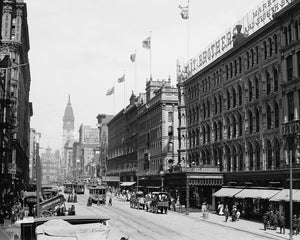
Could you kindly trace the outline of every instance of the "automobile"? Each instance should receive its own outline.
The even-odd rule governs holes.
[[[170,197],[169,193],[165,192],[152,192],[151,194],[147,194],[146,197],[146,211],[149,211],[154,213],[158,213],[158,211],[167,213],[168,209],[170,205]]]
[[[135,208],[140,209],[141,206],[143,210],[144,208],[145,210],[145,196],[143,192],[142,191],[138,191],[136,192],[131,196],[130,201],[130,206],[131,208]]]

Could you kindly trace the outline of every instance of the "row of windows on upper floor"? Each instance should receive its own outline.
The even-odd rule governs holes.
[[[202,104],[196,104],[196,106],[189,106],[187,113],[187,119],[190,124],[198,122],[200,118],[205,119],[209,118],[212,112],[214,115],[220,114],[225,110],[229,110],[238,107],[242,105],[245,98],[250,103],[260,98],[260,89],[264,87],[266,96],[278,91],[279,82],[278,77],[278,70],[274,66],[271,71],[265,70],[265,80],[263,84],[259,79],[259,77],[257,74],[252,78],[248,79],[243,92],[241,83],[236,84],[229,87],[222,92],[217,94],[213,96],[212,101],[209,97],[202,101]],[[213,109],[211,113],[211,101]],[[225,107],[225,109],[222,108]]]
[[[261,129],[262,122],[261,121],[263,115],[259,110],[259,106],[252,109],[248,109],[246,113],[245,120],[239,112],[234,115],[229,116],[225,116],[222,121],[221,119],[213,121],[211,130],[210,123],[205,123],[201,124],[199,128],[195,128],[188,131],[189,147],[193,147],[202,144],[206,144],[211,142],[212,138],[214,142],[223,141],[223,135],[226,140],[237,138],[243,136],[244,133],[248,134],[259,133]],[[279,105],[275,100],[273,103],[269,103],[265,104],[265,121],[267,130],[273,129],[279,127]]]
[[[198,83],[188,89],[188,99],[192,99],[196,97],[199,97],[200,93],[204,93],[208,91],[212,88],[220,86],[222,83],[222,79],[229,80],[236,77],[242,73],[243,65],[245,70],[251,69],[251,68],[259,64],[260,55],[262,60],[266,60],[274,55],[278,54],[279,45],[278,40],[278,34],[275,33],[262,42],[261,51],[258,45],[246,51],[245,55],[237,57],[237,58],[231,61],[202,80]],[[291,44],[291,43],[300,39],[300,21],[299,17],[294,21],[286,25],[283,29],[283,37],[282,46],[287,46]]]

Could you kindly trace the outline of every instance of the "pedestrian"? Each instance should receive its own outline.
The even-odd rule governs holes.
[[[0,226],[2,227],[4,224],[4,213],[2,207],[0,210]]]
[[[280,213],[278,222],[280,229],[280,234],[283,234],[281,233],[285,234],[285,218],[283,214],[281,214]]]
[[[298,215],[297,224],[297,234],[299,234],[300,232],[300,215]]]
[[[110,195],[109,200],[109,204],[107,205],[112,206],[112,197]]]
[[[239,209],[237,209],[236,214],[236,220],[238,221],[240,217],[241,213],[240,213]]]
[[[268,217],[268,213],[267,212],[263,215],[262,220],[264,227],[265,232],[267,229],[268,222],[269,218]]]
[[[236,219],[236,215],[237,209],[235,205],[234,204],[232,211],[232,221],[235,221]]]
[[[228,205],[226,205],[224,211],[225,221],[226,223],[229,217],[229,210]]]
[[[292,221],[292,229],[293,229],[292,233],[293,235],[297,235],[297,230],[298,220],[296,215],[294,215]]]

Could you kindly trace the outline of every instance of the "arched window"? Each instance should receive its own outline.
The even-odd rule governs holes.
[[[287,27],[285,27],[283,32],[284,34],[285,46],[289,45],[288,44],[288,36]]]
[[[274,155],[275,161],[275,167],[278,168],[280,167],[280,145],[278,140],[276,137],[274,145],[275,147],[274,151],[275,150],[274,154],[275,156]]]
[[[232,136],[234,138],[236,138],[236,134],[237,128],[236,130],[237,122],[236,124],[236,119],[233,115],[232,120],[232,129],[233,127]]]
[[[271,169],[272,167],[272,148],[271,143],[268,139],[267,141],[267,145],[266,143],[267,151],[267,169]]]
[[[238,114],[238,118],[239,132],[239,136],[242,136],[243,134],[243,122],[241,114]]]
[[[268,39],[269,47],[269,54],[271,58],[273,52],[272,43],[272,39],[270,38]]]
[[[239,106],[243,105],[242,104],[242,100],[243,98],[242,93],[242,89],[239,83],[238,88],[238,92],[239,102]]]
[[[226,92],[227,96],[227,110],[231,109],[230,108],[230,94],[227,88]]]
[[[242,61],[240,56],[238,59],[238,66],[239,70],[238,70],[240,74],[242,71]]]
[[[220,93],[219,98],[219,113],[222,113],[222,97]]]
[[[227,139],[230,139],[230,134],[231,136],[230,129],[230,122],[228,117],[226,118],[227,130]]]
[[[259,84],[258,77],[255,77],[255,94],[257,100],[259,97]]]
[[[248,118],[249,128],[249,132],[250,134],[253,133],[253,115],[251,110],[249,110],[248,113]]]
[[[298,21],[295,21],[294,24],[294,28],[295,32],[294,30],[295,34],[295,40],[299,40],[299,28]]]
[[[254,164],[253,157],[253,153],[254,153],[252,144],[250,142],[248,146],[249,160],[249,171],[253,171]]]
[[[237,61],[235,58],[234,63],[234,76],[236,76],[238,72],[237,65]]]
[[[231,61],[229,65],[230,69],[230,78],[234,77],[233,76],[233,66]]]
[[[219,137],[221,141],[223,138],[223,126],[222,121],[219,120],[218,125],[219,133]]]
[[[218,131],[216,122],[214,122],[213,125],[214,137],[214,141],[217,142],[218,138]]]
[[[259,49],[257,45],[255,48],[256,62],[257,65],[259,61]]]
[[[265,40],[263,43],[264,55],[264,59],[268,58],[267,57],[267,44]]]
[[[207,132],[206,130],[207,134],[207,142],[210,143],[210,137],[211,129],[209,125],[207,125]]]
[[[267,95],[269,95],[271,91],[271,79],[270,75],[268,71],[266,71],[266,91]]]
[[[278,52],[278,42],[276,33],[273,37],[274,45],[274,54],[277,54]]]
[[[249,52],[246,52],[246,57],[247,69],[249,69],[250,65],[250,59]]]
[[[228,64],[227,66],[226,64],[225,68],[226,76],[226,80],[228,80],[229,76]]]
[[[232,88],[232,96],[233,108],[235,108],[237,104],[236,97],[236,92],[234,88]]]
[[[256,170],[261,170],[260,155],[260,147],[258,143],[256,142],[255,150],[256,160]]]
[[[206,130],[204,126],[203,125],[202,130],[203,144],[207,143],[206,142]]]
[[[279,107],[277,102],[275,102],[274,107],[275,122],[275,126],[276,128],[279,127]]]
[[[254,61],[255,57],[254,54],[254,50],[252,49],[250,50],[251,54],[251,66],[254,66]]]
[[[206,119],[206,108],[205,103],[202,104],[203,112],[203,119]]]
[[[208,100],[207,101],[207,116],[209,119],[210,115],[210,104]]]
[[[237,170],[237,155],[235,147],[233,147],[232,152],[233,164],[233,166],[232,170],[235,171]]]
[[[249,96],[248,95],[249,98],[249,102],[251,102],[253,98],[253,96],[252,83],[250,79],[248,80],[248,84],[249,94],[248,92]]]
[[[218,112],[218,105],[216,95],[214,98],[214,114],[217,114]]]
[[[256,132],[259,132],[260,128],[259,110],[256,108],[255,113],[255,120],[256,128]]]
[[[239,159],[239,169],[237,170],[242,171],[243,171],[244,167],[244,163],[243,159],[244,159],[243,155],[243,151],[241,145],[239,145],[238,157]]]
[[[276,68],[273,68],[274,80],[274,90],[275,92],[278,91],[278,72]]]
[[[271,108],[267,103],[267,129],[271,129],[272,118],[271,117]]]

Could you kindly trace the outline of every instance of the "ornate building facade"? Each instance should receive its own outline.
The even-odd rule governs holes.
[[[171,86],[171,79],[158,81],[149,80],[146,84],[146,100],[138,107],[137,116],[137,125],[138,141],[137,143],[138,153],[137,157],[138,161],[138,178],[140,186],[154,186],[164,188],[169,185],[167,179],[173,174],[169,174],[178,164],[178,133],[177,129],[178,125],[178,93],[177,88]]]
[[[1,159],[0,166],[2,183],[1,190],[1,195],[5,193],[9,187],[13,191],[22,189],[29,181],[29,146],[30,124],[30,118],[32,115],[32,105],[29,101],[30,81],[31,83],[28,53],[30,48],[29,43],[29,37],[27,21],[27,8],[25,3],[20,0],[2,0],[1,19],[2,19],[1,32],[0,57],[3,61],[1,65],[1,88],[0,93],[1,97],[1,127],[0,140],[1,144],[0,151]]]
[[[119,178],[119,182],[131,182],[136,181],[137,161],[137,135],[138,137],[137,128],[137,108],[141,103],[142,99],[140,96],[136,97],[133,93],[130,98],[130,102],[128,106],[115,115],[107,124],[108,130],[108,147],[106,167],[106,175],[107,179],[112,179]]]
[[[291,157],[295,176],[300,173],[299,114],[299,99],[300,87],[299,83],[300,71],[300,1],[292,1],[289,5],[273,15],[273,19],[267,24],[249,36],[241,33],[241,26],[236,27],[237,31],[233,39],[233,47],[221,56],[192,76],[179,75],[178,80],[180,121],[180,158],[186,167],[185,171],[197,171],[200,177],[207,167],[212,171],[212,175],[219,175],[223,176],[219,185],[214,181],[198,183],[198,193],[207,185],[211,186],[204,199],[212,203],[211,195],[224,184],[233,185],[259,187],[289,187],[289,161]],[[187,179],[187,185],[193,188],[193,183]],[[294,188],[300,188],[299,182],[295,181]]]

